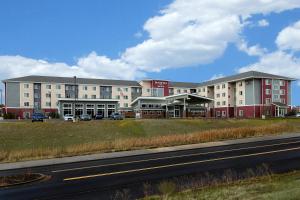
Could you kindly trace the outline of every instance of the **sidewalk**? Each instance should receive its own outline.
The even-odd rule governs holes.
[[[252,142],[264,141],[280,139],[284,139],[296,137],[300,137],[300,133],[292,133],[288,134],[273,136],[267,136],[251,138],[231,140],[214,142],[202,143],[199,144],[185,145],[170,147],[166,147],[151,149],[137,150],[108,153],[90,154],[92,155],[75,156],[71,157],[57,158],[41,160],[25,161],[13,163],[6,163],[0,164],[0,170],[7,170],[24,168],[44,166],[50,165],[61,164],[72,163],[76,162],[89,161],[103,159],[117,158],[122,157],[142,155],[155,153],[159,153],[173,151],[186,150],[200,148],[205,148],[210,147],[230,145],[237,144]]]

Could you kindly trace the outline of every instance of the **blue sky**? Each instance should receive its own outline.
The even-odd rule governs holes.
[[[267,1],[257,0],[245,2],[229,0],[226,4],[219,0],[188,0],[91,0],[87,1],[79,0],[75,1],[67,0],[29,0],[25,1],[15,0],[1,0],[0,5],[0,79],[31,74],[70,76],[74,75],[90,77],[126,79],[141,79],[145,77],[178,81],[200,82],[211,78],[224,76],[248,70],[256,70],[288,76],[292,76],[300,79],[300,22],[300,4],[292,0],[279,0]],[[300,87],[296,81],[293,85],[293,103],[300,105]]]

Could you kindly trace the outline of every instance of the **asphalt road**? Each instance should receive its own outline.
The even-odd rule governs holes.
[[[0,199],[5,200],[50,199],[113,199],[116,192],[125,188],[129,190],[132,199],[142,197],[143,193],[143,183],[147,182],[154,183],[169,177],[207,172],[217,173],[229,169],[240,171],[250,168],[254,168],[260,164],[265,163],[269,165],[272,171],[278,173],[296,169],[300,169],[300,137],[294,138],[266,141],[205,148],[153,154],[101,160],[40,167],[5,171],[0,171],[0,176],[25,172],[43,173],[52,177],[49,180],[15,187],[0,188]]]

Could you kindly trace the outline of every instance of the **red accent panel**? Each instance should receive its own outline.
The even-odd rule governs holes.
[[[163,88],[164,90],[164,96],[168,96],[169,94],[169,83],[168,81],[156,80],[152,80],[151,83],[151,88]]]
[[[19,116],[22,120],[24,118],[23,115],[24,112],[29,112],[32,117],[33,111],[33,109],[29,108],[7,108],[7,113],[11,113],[15,114],[18,119]],[[42,109],[42,112],[58,112],[58,110],[56,109]]]

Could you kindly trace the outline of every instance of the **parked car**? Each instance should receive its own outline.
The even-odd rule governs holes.
[[[297,112],[296,117],[300,117],[300,113],[298,113]]]
[[[95,119],[94,117],[95,120],[99,120],[103,119],[103,115],[99,114],[95,115]]]
[[[80,120],[83,121],[90,121],[91,120],[91,116],[87,114],[84,114],[80,116]]]
[[[45,118],[45,116],[41,113],[33,113],[32,118],[32,122],[43,122]]]
[[[123,120],[123,116],[119,113],[113,113],[112,115],[111,113],[110,119],[115,120]]]
[[[70,114],[68,114],[64,116],[64,121],[73,121],[74,120],[74,116]]]

